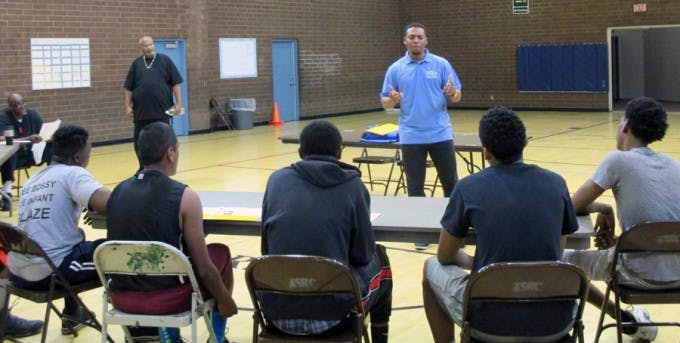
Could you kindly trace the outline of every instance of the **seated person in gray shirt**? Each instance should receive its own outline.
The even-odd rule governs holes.
[[[106,214],[106,204],[111,192],[93,177],[85,168],[89,161],[91,146],[88,133],[84,128],[77,126],[63,126],[53,134],[54,154],[52,161],[48,166],[31,177],[24,186],[21,191],[18,227],[41,246],[62,274],[73,284],[77,284],[98,278],[92,260],[92,255],[96,247],[105,240],[86,241],[85,232],[77,226],[81,213],[86,206],[102,214]],[[19,287],[38,290],[47,290],[50,285],[51,270],[43,259],[14,253],[9,253],[8,260],[11,281]],[[88,318],[74,299],[66,297],[64,313],[81,318]],[[73,324],[65,318],[62,322],[62,334],[71,334]],[[73,329],[80,329],[83,325],[76,325]]]
[[[621,229],[625,231],[633,225],[648,221],[680,221],[680,163],[670,156],[651,150],[648,145],[663,138],[668,126],[666,112],[660,104],[651,98],[641,97],[629,101],[617,128],[616,141],[617,150],[606,156],[590,179],[585,182],[574,194],[572,198],[575,209],[580,213],[598,213],[595,226],[597,251],[565,251],[563,259],[582,267],[592,280],[606,280],[611,266],[616,238],[614,234],[615,222],[614,212],[611,205],[595,201],[606,189],[611,189],[614,195]],[[646,289],[661,289],[680,288],[680,255],[650,257],[626,256],[618,270],[620,282],[625,285]],[[649,314],[643,307],[635,306],[623,313],[623,322],[649,322]],[[624,333],[650,341],[654,340],[657,334],[657,326],[645,326],[637,328],[624,328]],[[604,295],[598,288],[590,286],[588,301],[598,307],[602,306]],[[615,303],[607,300],[606,312],[614,318]]]

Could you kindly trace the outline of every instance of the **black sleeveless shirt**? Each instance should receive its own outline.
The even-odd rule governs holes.
[[[180,203],[186,185],[171,179],[158,171],[148,170],[143,170],[132,177],[124,181],[114,189],[107,204],[107,240],[116,240],[160,241],[178,248],[186,253],[179,224]],[[120,276],[112,277],[111,288],[118,290],[131,290],[146,291],[163,288],[180,283],[177,277],[155,277],[151,278]]]

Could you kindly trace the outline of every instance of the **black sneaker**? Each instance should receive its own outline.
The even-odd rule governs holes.
[[[41,332],[43,327],[43,321],[37,320],[28,320],[8,314],[5,331],[5,336],[9,338],[19,338],[31,336],[37,334]]]
[[[11,194],[6,194],[7,196],[6,198],[3,194],[2,199],[2,200],[0,208],[0,211],[9,211],[11,207],[11,201],[12,197]]]
[[[414,245],[416,250],[421,251],[428,249],[429,245],[428,243],[424,243],[416,242]]]
[[[159,329],[156,327],[128,327],[131,337],[134,343],[152,342],[156,342],[160,340],[159,333]]]
[[[76,314],[71,316],[76,318],[80,321],[74,321],[66,318],[62,318],[62,326],[61,331],[62,335],[69,335],[74,334],[78,331],[86,326],[83,322],[88,322],[91,318],[82,308],[78,307]],[[63,313],[67,316],[69,314]]]

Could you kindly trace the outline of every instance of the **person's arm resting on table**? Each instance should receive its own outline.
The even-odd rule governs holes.
[[[112,192],[106,187],[101,187],[93,192],[89,200],[89,208],[94,211],[98,214],[105,215],[106,213],[108,200]]]
[[[193,266],[197,274],[199,281],[207,290],[217,302],[217,308],[220,314],[228,317],[236,314],[238,310],[230,292],[223,283],[217,269],[213,264],[208,254],[203,230],[202,207],[198,194],[192,190],[186,188],[183,194],[180,206],[180,222],[183,233],[184,239],[187,245]]]
[[[463,251],[465,238],[459,238],[452,235],[443,228],[440,233],[439,243],[437,253],[438,261],[443,265],[448,265],[453,264],[468,270],[472,268],[473,261],[473,257]]]
[[[614,235],[615,225],[615,218],[613,208],[609,205],[604,203],[594,202],[605,190],[590,179],[589,178],[572,196],[572,202],[577,215],[582,215],[592,213],[598,213],[594,227],[596,233],[595,246],[601,249],[606,249],[612,246],[616,243],[616,236]]]

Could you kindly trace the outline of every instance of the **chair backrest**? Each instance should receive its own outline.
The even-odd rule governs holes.
[[[362,318],[364,316],[360,292],[355,276],[348,267],[337,261],[323,257],[315,256],[291,255],[266,255],[256,259],[248,265],[245,276],[251,298],[256,311],[266,316],[272,308],[263,303],[263,296],[270,295],[283,297],[290,301],[294,297],[310,299],[314,296],[331,301],[344,301],[349,300],[354,303],[347,303],[341,307],[349,309],[353,307]],[[298,313],[304,315],[305,309],[295,308],[296,302],[284,301],[279,302],[273,301],[276,305],[276,312],[288,314]],[[330,307],[317,308],[317,310],[332,311],[336,308]],[[278,306],[289,306],[292,308],[282,308]],[[332,318],[314,318],[328,320]]]
[[[573,318],[579,323],[586,301],[589,282],[584,272],[579,268],[568,263],[557,261],[547,262],[519,262],[497,263],[486,266],[471,276],[468,282],[464,298],[463,320],[469,327],[470,315],[470,304],[474,302],[511,302],[519,304],[570,301],[578,301],[578,309]],[[571,309],[573,314],[573,305]]]
[[[620,235],[617,242],[616,249],[616,253],[652,252],[667,253],[680,252],[680,222],[645,222],[631,227]]]
[[[26,255],[30,255],[43,258],[51,268],[53,272],[57,271],[57,268],[42,248],[24,232],[12,225],[4,222],[0,222],[0,242],[5,249],[12,252]]]
[[[183,276],[188,277],[194,290],[198,290],[198,284],[188,258],[176,248],[163,242],[147,241],[114,241],[105,242],[98,246],[94,253],[93,258],[99,277],[104,286],[108,288],[106,276],[111,274],[145,276]]]

